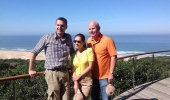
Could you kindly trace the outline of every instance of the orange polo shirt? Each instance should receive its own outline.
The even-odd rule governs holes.
[[[91,38],[93,37],[88,38],[87,43],[88,43],[88,47],[92,47],[93,51],[94,51],[95,59],[94,66],[92,70],[92,72],[93,78],[97,79],[101,79],[108,78],[108,75],[110,71],[110,66],[111,56],[117,55],[117,53],[114,41],[109,37],[101,34],[97,42],[93,42],[95,41]]]

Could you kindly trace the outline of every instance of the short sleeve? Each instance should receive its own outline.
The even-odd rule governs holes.
[[[107,48],[110,56],[117,55],[116,47],[114,42],[110,37],[108,40]]]
[[[88,61],[94,61],[94,54],[92,48],[87,48],[86,54],[87,52]]]
[[[49,35],[50,34],[47,34],[43,36],[36,45],[35,47],[31,52],[35,54],[36,55],[37,55],[44,49],[46,45],[45,44],[47,39]]]

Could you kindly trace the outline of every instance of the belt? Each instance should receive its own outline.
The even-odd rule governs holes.
[[[54,69],[48,69],[46,70],[57,71],[64,71],[68,68],[58,68]]]

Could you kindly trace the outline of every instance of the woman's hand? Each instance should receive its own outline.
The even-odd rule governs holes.
[[[72,80],[74,81],[78,81],[81,77],[81,74],[73,76]]]

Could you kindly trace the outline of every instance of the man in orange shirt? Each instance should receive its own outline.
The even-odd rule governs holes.
[[[101,35],[99,23],[95,21],[91,21],[88,26],[90,35],[92,37],[89,37],[87,43],[88,41],[88,47],[92,47],[93,50],[95,55],[95,59],[94,66],[92,70],[93,80],[92,94],[91,95],[92,100],[100,100],[100,94],[101,92],[101,96],[102,100],[110,100],[106,93],[106,88],[107,84],[112,83],[114,78],[113,74],[115,67],[117,59],[117,53],[115,45],[113,39],[109,37],[102,34]]]

